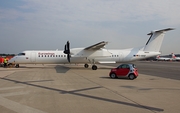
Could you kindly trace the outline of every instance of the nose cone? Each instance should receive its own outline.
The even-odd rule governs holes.
[[[14,57],[9,60],[8,59],[8,63],[14,63],[15,62]]]

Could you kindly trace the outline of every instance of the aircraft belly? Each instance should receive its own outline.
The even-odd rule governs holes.
[[[39,64],[57,64],[64,63],[68,63],[67,59],[65,58],[61,59],[55,58],[40,58],[36,60],[36,63]]]

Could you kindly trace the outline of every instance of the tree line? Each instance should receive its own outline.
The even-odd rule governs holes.
[[[2,53],[4,54],[0,54],[0,56],[15,56],[15,54],[6,54]]]

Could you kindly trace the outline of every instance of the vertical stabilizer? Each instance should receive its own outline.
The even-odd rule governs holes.
[[[165,29],[153,31],[150,33],[146,35],[151,35],[144,48],[144,51],[150,51],[159,52],[160,50],[160,48],[162,44],[162,42],[164,38],[165,32],[171,30],[175,30],[172,28],[169,28]]]
[[[171,54],[173,59],[176,59],[176,57],[174,53]]]

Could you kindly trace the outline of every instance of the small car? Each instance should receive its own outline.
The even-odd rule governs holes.
[[[110,73],[109,74],[110,77],[112,78],[116,78],[125,77],[130,79],[131,80],[135,79],[136,77],[137,79],[138,73],[138,72],[135,64],[122,64],[120,65],[116,68],[111,69]]]

